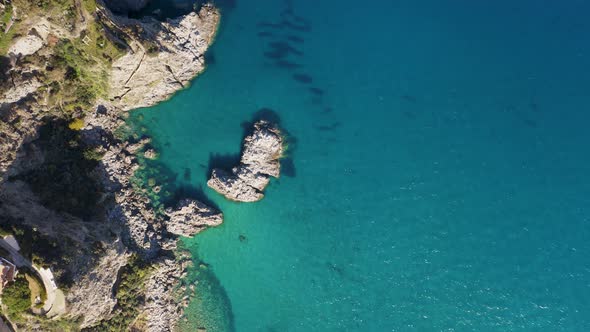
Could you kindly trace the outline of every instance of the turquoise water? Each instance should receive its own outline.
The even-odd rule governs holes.
[[[209,68],[191,87],[159,106],[135,112],[133,119],[147,128],[161,154],[158,168],[187,193],[208,198],[225,212],[225,223],[186,242],[198,263],[189,279],[197,282],[198,294],[187,311],[190,327],[207,327],[211,331],[590,331],[590,159],[589,154],[590,21],[586,20],[590,4],[585,1],[459,1],[412,0],[360,2],[351,0],[291,1],[292,14],[285,12],[290,2],[263,0],[252,2],[236,0],[224,7],[222,28],[209,55]],[[227,164],[239,153],[244,123],[253,120],[262,109],[273,110],[290,136],[290,155],[282,177],[268,186],[266,199],[254,204],[231,203],[205,187],[209,166]]]

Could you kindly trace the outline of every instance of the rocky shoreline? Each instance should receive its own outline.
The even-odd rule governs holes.
[[[65,34],[58,25],[48,21],[41,26],[32,25],[28,35],[16,40],[2,74],[10,79],[11,83],[0,86],[0,192],[0,220],[19,220],[20,225],[30,227],[51,238],[65,238],[86,253],[94,250],[88,247],[100,243],[100,254],[89,269],[81,268],[92,255],[82,254],[67,267],[76,272],[72,276],[73,282],[67,293],[68,312],[63,317],[81,320],[80,328],[91,327],[111,317],[117,304],[114,292],[122,269],[133,255],[139,255],[155,267],[146,283],[145,304],[139,315],[145,319],[144,331],[172,331],[183,314],[187,290],[179,285],[191,261],[177,247],[178,236],[193,236],[205,228],[221,224],[224,215],[198,201],[186,199],[163,213],[154,209],[149,199],[132,184],[133,173],[140,167],[137,156],[141,154],[154,159],[157,155],[149,146],[149,137],[132,140],[118,139],[114,133],[124,124],[127,110],[154,105],[170,97],[177,91],[189,85],[191,80],[205,68],[204,53],[213,41],[220,21],[219,11],[211,5],[203,5],[198,11],[163,23],[148,17],[138,20],[113,15],[100,1],[95,15],[112,39],[123,39],[127,52],[113,61],[109,77],[109,98],[98,100],[84,115],[84,124],[79,130],[82,144],[102,156],[93,174],[102,187],[100,205],[106,207],[101,215],[83,218],[47,208],[19,177],[43,164],[48,158],[39,143],[39,128],[52,118],[46,111],[47,91],[41,82],[39,71],[46,70],[21,60],[29,56],[51,56],[52,36]],[[26,329],[38,330],[43,328],[33,322]],[[24,38],[35,39],[33,44],[21,42]],[[102,222],[88,222],[88,218]],[[74,28],[67,33],[76,34]]]

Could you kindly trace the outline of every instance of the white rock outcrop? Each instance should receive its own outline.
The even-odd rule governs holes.
[[[169,209],[165,212],[170,218],[166,225],[168,232],[181,236],[192,237],[201,230],[207,227],[212,227],[219,226],[223,221],[223,214],[220,212],[196,200],[184,199],[179,202],[176,209]]]
[[[110,84],[112,93],[110,97],[114,105],[124,110],[135,108],[151,106],[168,98],[180,89],[187,87],[193,78],[205,69],[204,54],[214,38],[219,21],[219,11],[212,6],[204,5],[198,13],[194,12],[176,19],[165,22],[159,22],[152,18],[147,18],[141,21],[120,18],[116,18],[122,25],[131,26],[140,26],[152,44],[157,48],[156,52],[147,50],[139,43],[130,44],[132,51],[113,62]]]
[[[46,19],[42,19],[41,21],[34,25],[26,36],[17,39],[9,48],[7,54],[14,56],[24,56],[31,55],[35,53],[41,49],[46,43],[50,30],[50,23]]]
[[[270,176],[278,178],[280,174],[280,164],[279,160],[283,152],[283,138],[281,132],[276,126],[265,120],[262,120],[255,123],[253,133],[244,139],[240,165],[233,168],[231,173],[220,169],[214,169],[207,185],[230,200],[244,202],[252,202],[260,200],[264,197],[263,191],[270,181]]]

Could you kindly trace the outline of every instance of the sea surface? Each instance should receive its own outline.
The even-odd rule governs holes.
[[[197,294],[190,304],[183,327],[187,332],[203,326],[209,331],[590,331],[590,2],[581,0],[499,0],[495,1],[435,0],[354,1],[350,0],[229,0],[218,1],[224,17],[215,44],[207,55],[208,68],[190,87],[158,106],[134,112],[130,122],[152,137],[161,157],[143,171],[167,186],[169,204],[182,195],[201,198],[223,210],[226,223],[184,241],[196,261],[187,282],[196,283]],[[271,182],[262,201],[250,204],[231,203],[205,186],[211,167],[230,167],[238,156],[246,127],[261,116],[277,121],[288,134],[289,146],[281,177]]]

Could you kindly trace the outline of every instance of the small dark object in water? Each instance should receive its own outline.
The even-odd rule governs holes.
[[[332,131],[339,127],[340,127],[341,123],[339,122],[335,122],[335,123],[328,125],[316,126],[314,127],[320,131]]]
[[[288,53],[283,51],[268,51],[270,52],[265,52],[264,55],[266,58],[275,59],[283,59],[287,57],[288,55]]]
[[[240,234],[238,238],[240,242],[245,242],[247,241],[247,237],[245,235],[241,234]]]
[[[326,265],[329,269],[335,272],[341,277],[344,275],[344,270],[336,265],[336,264],[329,262],[327,262]]]
[[[524,124],[528,126],[528,127],[535,128],[537,127],[537,123],[535,121],[528,119],[524,119]]]
[[[282,26],[296,31],[307,32],[311,31],[311,25],[303,21],[300,21],[300,22],[305,24],[301,25],[292,23],[291,22],[286,20],[282,20],[280,24]]]
[[[414,119],[416,118],[416,114],[413,112],[406,110],[402,113],[406,118],[410,119]]]
[[[313,82],[313,78],[310,76],[306,74],[294,74],[293,77],[293,79],[301,83],[305,84],[309,84]]]
[[[331,113],[333,112],[333,108],[329,107],[325,107],[322,112],[323,113]]]
[[[205,52],[204,56],[205,62],[207,65],[213,65],[216,63],[216,59],[211,49],[209,49]]]
[[[260,37],[272,37],[275,35],[270,32],[264,31],[263,31],[256,34]]]
[[[281,29],[283,28],[283,25],[281,24],[279,24],[267,22],[262,21],[264,22],[258,22],[257,26],[261,28]]]
[[[293,35],[289,35],[287,38],[289,41],[299,43],[303,43],[304,41],[304,39],[300,37]]]
[[[296,170],[294,162],[292,158],[290,157],[285,157],[287,158],[283,158],[280,160],[281,166],[281,173],[286,176],[291,178],[296,177]]]
[[[190,168],[185,168],[184,171],[183,177],[185,181],[190,181],[191,177],[191,172]]]
[[[314,87],[310,87],[309,90],[311,92],[316,95],[320,96],[324,94],[324,90],[323,90],[319,88]]]
[[[278,51],[284,52],[288,52],[301,56],[305,53],[293,47],[286,42],[282,41],[275,41],[269,43],[269,46],[275,50]]]
[[[207,166],[201,163],[201,164],[198,165],[202,168],[205,169],[207,168]]]
[[[322,104],[322,100],[321,96],[316,96],[311,99],[311,103],[314,105],[320,105]]]
[[[286,9],[281,11],[281,15],[283,16],[292,15],[294,13],[292,8],[288,8]]]
[[[303,66],[300,64],[296,63],[285,60],[279,60],[274,63],[278,66],[278,67],[288,69],[295,69],[300,68]]]
[[[402,100],[406,101],[407,102],[414,103],[418,102],[417,101],[416,97],[409,95],[405,94],[401,96]]]

